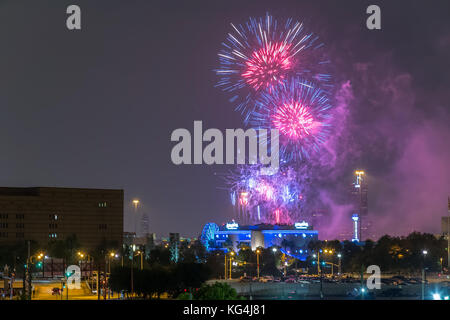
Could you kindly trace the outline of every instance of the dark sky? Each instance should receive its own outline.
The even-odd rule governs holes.
[[[440,216],[446,214],[446,197],[450,192],[449,110],[450,62],[450,1],[324,1],[235,0],[223,1],[143,1],[108,0],[84,1],[2,0],[0,4],[0,100],[1,186],[41,186],[119,188],[125,189],[125,231],[131,228],[131,199],[138,196],[150,218],[150,230],[162,236],[175,231],[187,236],[198,236],[204,223],[212,221],[222,223],[230,217],[232,209],[220,178],[214,174],[229,170],[230,166],[174,166],[170,160],[170,133],[177,128],[192,129],[194,120],[202,120],[205,128],[243,128],[242,120],[228,101],[229,96],[215,87],[216,77],[212,70],[218,66],[217,54],[230,28],[230,23],[243,23],[251,16],[261,17],[267,12],[280,19],[291,17],[302,21],[323,40],[329,50],[334,67],[336,87],[351,85],[345,104],[348,116],[334,142],[337,158],[326,187],[337,213],[345,205],[334,198],[344,178],[350,178],[355,167],[365,168],[371,180],[370,211],[380,219],[384,231],[405,232],[415,228],[421,231],[439,232]],[[365,9],[370,4],[378,4],[382,10],[382,31],[368,31],[365,26]],[[66,6],[77,3],[82,9],[82,31],[69,31],[66,27]]]

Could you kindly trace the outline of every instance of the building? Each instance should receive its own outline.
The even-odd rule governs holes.
[[[236,251],[241,244],[246,244],[254,250],[259,247],[269,248],[270,247],[278,247],[282,252],[286,254],[304,261],[308,255],[308,246],[309,242],[318,240],[318,231],[314,230],[305,222],[299,222],[292,225],[268,225],[264,224],[244,226],[240,226],[233,221],[219,227],[214,223],[209,223],[205,225],[202,232],[201,241],[209,251],[216,250],[222,250],[227,251],[231,248]]]
[[[116,242],[120,246],[122,242],[123,228],[123,190],[63,188],[48,187],[16,188],[0,187],[0,245],[11,244],[26,240],[33,240],[45,247],[50,240],[63,240],[74,233],[82,247],[86,249],[93,249],[104,241],[112,243]]]
[[[170,260],[174,262],[178,262],[179,257],[180,239],[180,234],[178,233],[170,233],[169,236],[169,244],[170,256]]]
[[[368,187],[367,178],[364,171],[360,170],[355,170],[355,181],[352,183],[351,188],[352,203],[354,204],[354,208],[351,214],[353,217],[353,214],[357,214],[359,218],[359,239],[364,240],[370,238],[374,238],[375,236],[373,232],[372,223],[368,213]]]
[[[137,240],[136,233],[134,232],[123,232],[123,245],[128,247],[134,244],[136,244],[136,238]]]
[[[149,233],[149,217],[147,213],[143,213],[141,218],[140,231],[140,235],[144,237]]]

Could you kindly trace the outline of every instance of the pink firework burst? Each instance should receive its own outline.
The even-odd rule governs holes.
[[[250,58],[246,62],[246,67],[242,75],[246,82],[256,90],[263,88],[269,88],[283,81],[286,75],[286,71],[290,70],[293,64],[291,52],[290,51],[291,45],[284,43],[273,43],[271,42],[253,53]]]
[[[304,138],[309,135],[313,133],[316,123],[313,118],[312,114],[309,112],[307,107],[296,101],[292,101],[294,102],[284,104],[278,108],[272,118],[273,125],[283,134],[290,138],[295,140]]]

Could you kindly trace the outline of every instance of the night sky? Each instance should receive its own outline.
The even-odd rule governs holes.
[[[232,23],[243,23],[251,16],[264,16],[266,12],[281,20],[290,17],[304,21],[308,29],[319,35],[329,51],[335,71],[336,103],[342,110],[342,119],[329,146],[335,155],[333,165],[319,174],[323,200],[331,207],[330,228],[324,232],[331,237],[347,205],[340,196],[351,181],[353,170],[358,167],[365,169],[369,176],[369,213],[375,217],[379,230],[399,235],[414,230],[440,233],[440,217],[447,214],[447,197],[450,193],[450,1],[278,1],[210,1],[138,1],[112,0],[80,1],[38,1],[2,0],[0,4],[0,102],[1,186],[21,187],[40,186],[107,188],[123,188],[125,192],[125,231],[132,231],[131,198],[138,197],[150,219],[150,230],[164,237],[170,232],[179,232],[184,236],[197,236],[206,222],[223,223],[231,217],[232,209],[220,175],[232,166],[175,166],[170,161],[171,132],[179,127],[193,131],[193,120],[203,120],[203,128],[243,128],[242,119],[228,100],[231,96],[214,87],[217,77],[213,71],[218,65],[217,55]],[[69,31],[66,27],[66,6],[77,3],[82,9],[82,31]],[[376,4],[382,8],[382,30],[370,31],[366,28],[366,6]]]

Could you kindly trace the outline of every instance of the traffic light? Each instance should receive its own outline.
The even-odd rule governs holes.
[[[42,266],[42,262],[39,262],[36,264],[37,268],[41,268]]]

